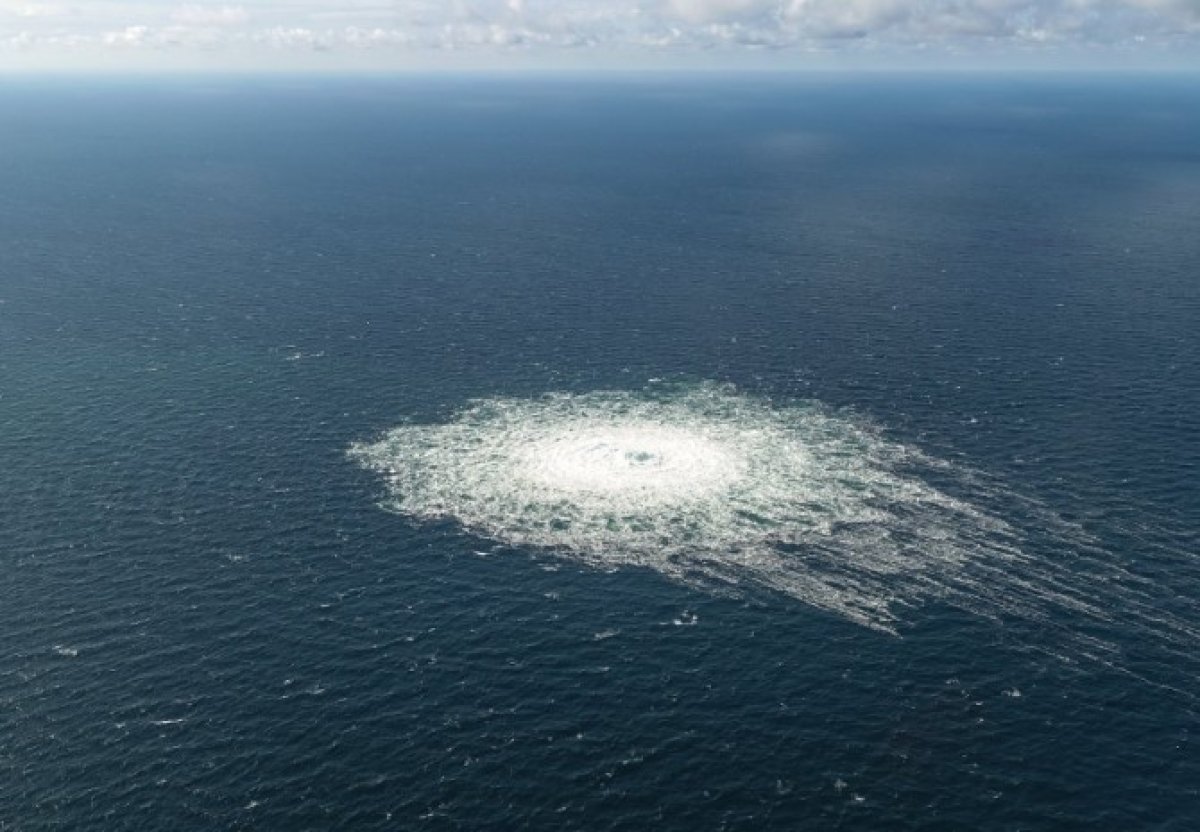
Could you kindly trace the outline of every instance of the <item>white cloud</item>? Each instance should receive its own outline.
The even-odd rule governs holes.
[[[1029,55],[1117,49],[1152,56],[1165,45],[1172,46],[1185,65],[1200,66],[1200,0],[391,0],[243,0],[238,4],[207,2],[170,3],[147,0],[98,0],[89,3],[0,0],[0,61],[7,52],[126,47],[147,44],[213,54],[255,50],[408,56],[451,52],[488,54],[502,63],[504,54],[533,55],[574,51],[593,56],[641,56],[720,63],[744,54],[768,55],[781,62],[811,53],[960,55],[983,51]],[[4,20],[18,21],[7,31]]]
[[[284,49],[298,48],[314,50],[321,50],[329,47],[328,37],[317,31],[304,27],[290,27],[278,26],[267,30],[256,36],[256,40],[275,48]]]
[[[145,42],[150,31],[147,26],[128,26],[120,30],[106,32],[101,35],[101,39],[104,44],[110,46],[136,46]]]

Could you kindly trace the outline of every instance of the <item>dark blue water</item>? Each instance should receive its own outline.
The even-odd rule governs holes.
[[[967,80],[314,81],[6,82],[0,87],[0,829],[1194,829],[1200,826],[1200,639],[1200,91],[1184,79],[987,79]],[[721,383],[776,402],[815,400],[878,426],[887,437],[989,478],[1018,505],[1027,498],[1081,531],[1079,547],[1054,544],[1023,516],[1026,555],[1063,567],[1113,610],[1108,620],[990,620],[948,603],[906,609],[896,638],[768,592],[729,598],[635,569],[587,570],[542,551],[492,550],[448,521],[420,524],[381,509],[382,483],[345,454],[397,424],[447,421],[472,398],[641,389],[653,379]],[[1114,643],[1118,652],[1098,661],[1064,648],[1058,627]]]

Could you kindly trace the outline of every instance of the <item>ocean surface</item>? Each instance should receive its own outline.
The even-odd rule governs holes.
[[[1172,77],[705,77],[10,80],[0,81],[0,829],[509,830],[1198,830],[1200,821],[1200,86]]]

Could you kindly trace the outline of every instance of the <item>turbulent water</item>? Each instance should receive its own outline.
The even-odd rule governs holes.
[[[422,520],[450,519],[475,534],[515,547],[531,547],[598,568],[644,567],[685,583],[736,594],[766,589],[894,635],[905,611],[935,600],[996,620],[1012,617],[1050,624],[1060,633],[1041,633],[1041,649],[1070,650],[1072,656],[1112,660],[1116,646],[1085,635],[1090,625],[1118,617],[1142,635],[1186,650],[1200,642],[1200,634],[1185,622],[1153,609],[1137,589],[1137,580],[1103,552],[1095,559],[1095,542],[1080,528],[994,481],[893,440],[863,419],[810,402],[776,403],[739,393],[732,386],[708,385],[654,385],[641,392],[600,392],[479,400],[444,424],[401,426],[378,441],[353,445],[350,455],[387,479],[390,510]],[[1030,555],[1023,549],[1030,525],[1055,544],[1057,557]],[[1005,503],[1022,505],[1024,529],[998,514]]]
[[[896,830],[1199,830],[1200,379],[1200,99],[1191,78],[701,79],[341,79],[9,80],[0,86],[0,761],[0,830]]]

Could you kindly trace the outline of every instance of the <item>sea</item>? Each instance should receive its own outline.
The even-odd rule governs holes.
[[[0,830],[1200,830],[1200,84],[1172,74],[695,75],[8,77],[0,80]]]

